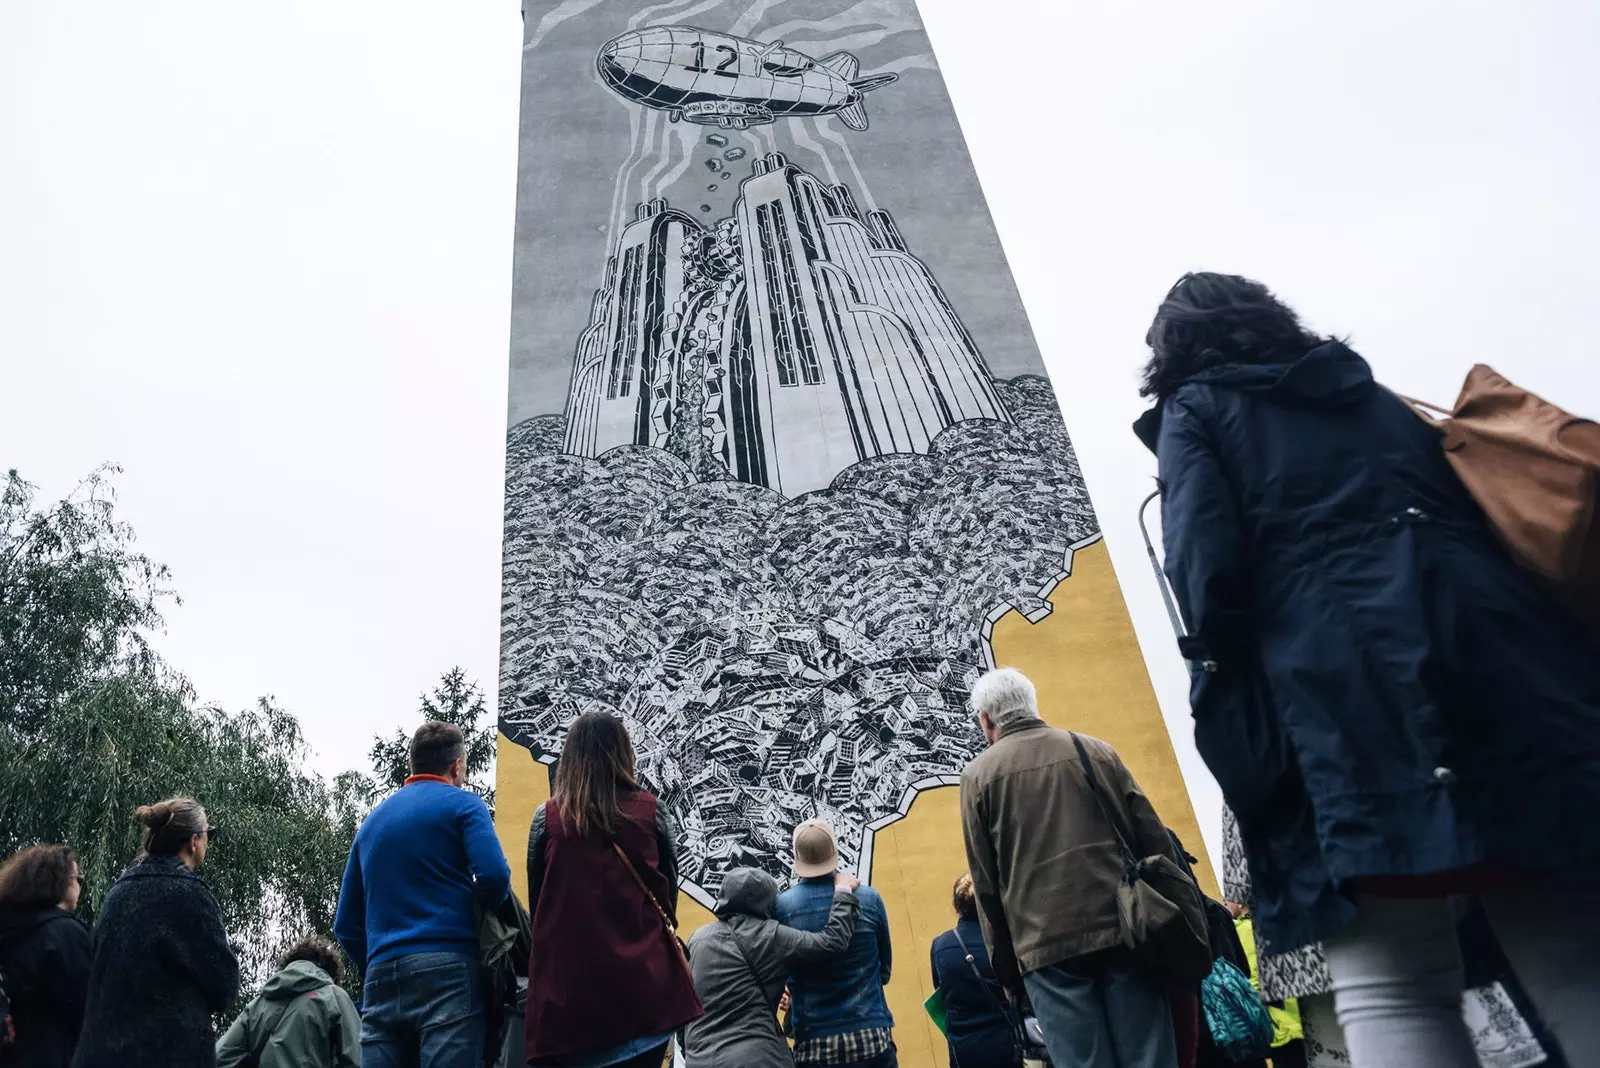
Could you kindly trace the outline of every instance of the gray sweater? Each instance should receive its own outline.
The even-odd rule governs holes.
[[[820,961],[846,950],[854,930],[859,903],[852,892],[836,892],[826,927],[821,932],[807,932],[781,925],[773,918],[778,889],[773,877],[757,869],[739,868],[726,874],[715,910],[718,921],[697,930],[688,943],[695,988],[706,1014],[688,1025],[684,1035],[687,1068],[792,1068],[792,1054],[778,1027],[776,1012],[788,974],[796,964]]]

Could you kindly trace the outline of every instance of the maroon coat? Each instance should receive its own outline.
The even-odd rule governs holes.
[[[598,837],[577,838],[564,824],[554,800],[538,807],[530,832],[528,864],[532,939],[525,1024],[525,1052],[530,1063],[551,1062],[568,1055],[609,1048],[637,1038],[674,1031],[704,1014],[687,969],[664,930],[654,905],[630,875],[609,841]],[[615,837],[656,898],[676,923],[677,881],[671,831],[653,796],[641,790],[628,796],[623,805],[626,818]]]

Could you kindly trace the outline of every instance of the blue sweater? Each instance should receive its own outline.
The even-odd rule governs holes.
[[[422,780],[406,786],[374,808],[357,833],[344,874],[334,926],[335,934],[351,960],[368,967],[385,959],[414,953],[448,951],[477,954],[474,897],[487,908],[502,904],[510,891],[510,871],[484,802],[471,792],[440,781]]]

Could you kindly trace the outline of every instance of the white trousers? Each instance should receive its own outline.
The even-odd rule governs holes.
[[[1465,981],[1451,904],[1445,899],[1410,900],[1358,895],[1356,923],[1323,943],[1333,983],[1336,1008],[1354,1068],[1478,1068],[1475,1049],[1460,1010]]]
[[[1407,900],[1357,895],[1357,922],[1323,944],[1334,986],[1335,1003],[1353,1068],[1474,1068],[1480,1064],[1461,1014],[1463,976],[1453,910],[1446,899]],[[1482,896],[1481,903],[1525,994],[1573,1068],[1600,1066],[1600,872],[1575,872],[1542,882]]]

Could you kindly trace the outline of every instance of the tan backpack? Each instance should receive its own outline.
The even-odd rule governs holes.
[[[1481,363],[1470,370],[1453,410],[1403,397],[1425,419],[1440,430],[1448,460],[1500,536],[1514,560],[1534,575],[1577,619],[1593,639],[1600,643],[1600,522],[1595,521],[1600,490],[1600,423],[1574,416],[1509,381]]]

